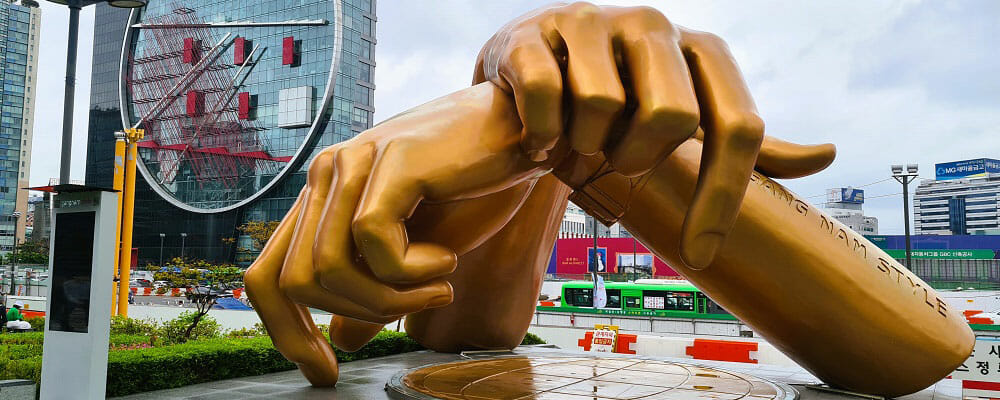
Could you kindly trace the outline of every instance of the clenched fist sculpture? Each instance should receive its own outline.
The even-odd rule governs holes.
[[[352,139],[327,148],[310,165],[307,185],[245,277],[249,296],[279,350],[316,386],[333,386],[339,378],[335,354],[306,311],[308,306],[332,312],[330,340],[348,352],[363,345],[387,323],[406,315],[406,331],[425,346],[440,351],[515,347],[528,329],[551,247],[569,198],[606,224],[620,221],[639,240],[717,302],[826,383],[855,391],[892,396],[918,391],[948,374],[970,354],[974,338],[966,323],[929,286],[862,237],[799,198],[770,178],[793,178],[817,172],[834,160],[832,145],[800,146],[768,137],[741,76],[724,43],[718,37],[673,26],[663,15],[649,8],[607,8],[581,3],[543,8],[514,21],[492,38],[480,53],[473,86],[405,112]]]

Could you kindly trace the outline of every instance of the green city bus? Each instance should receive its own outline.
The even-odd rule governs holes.
[[[653,280],[639,280],[635,283],[617,282],[605,282],[607,298],[606,306],[602,308],[593,308],[593,282],[583,281],[566,282],[562,285],[559,306],[538,306],[537,311],[545,311],[632,316],[642,316],[726,320],[737,320],[734,317],[687,281]]]

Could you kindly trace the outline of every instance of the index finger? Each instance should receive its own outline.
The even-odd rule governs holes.
[[[760,149],[764,126],[740,72],[725,43],[717,36],[701,32],[681,30],[681,45],[689,65],[701,112],[701,125],[705,130],[705,143],[695,195],[681,231],[680,255],[684,262],[693,269],[703,269],[711,263],[735,222]]]

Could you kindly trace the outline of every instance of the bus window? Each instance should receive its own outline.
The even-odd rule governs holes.
[[[605,308],[621,309],[621,289],[606,289],[607,300]]]
[[[565,300],[569,305],[581,307],[593,307],[592,289],[572,288],[567,288],[565,291]]]
[[[637,297],[626,297],[626,308],[640,308],[642,307],[641,298]]]
[[[685,311],[695,311],[693,293],[687,292],[655,291],[648,290],[644,292],[644,298],[649,300],[644,300],[644,304],[645,308]],[[649,304],[659,307],[650,307]]]
[[[729,314],[728,312],[712,300],[708,299],[707,302],[707,313],[712,314]]]
[[[677,309],[680,310],[690,311],[694,311],[693,298],[689,297],[677,297]]]

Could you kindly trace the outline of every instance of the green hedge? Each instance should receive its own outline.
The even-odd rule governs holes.
[[[185,386],[200,383],[289,370],[297,368],[294,364],[286,360],[274,347],[268,336],[249,338],[210,339],[193,341],[183,344],[153,348],[111,352],[109,356],[107,396],[122,396],[135,393]],[[402,332],[382,331],[358,352],[348,353],[336,350],[339,361],[345,362],[420,350],[421,346]]]
[[[269,337],[259,337],[244,339],[213,339],[193,341],[184,344],[152,348],[109,352],[107,396],[120,396],[147,391],[179,387],[199,383],[294,369],[295,365],[284,359],[273,346]]]
[[[113,350],[109,352],[107,390],[108,397],[121,396],[148,391],[173,388],[200,383],[289,370],[296,368],[294,364],[286,360],[274,347],[268,336],[244,338],[224,338],[195,340],[182,344],[127,350]],[[27,379],[40,382],[41,372],[42,332],[15,334],[0,334],[0,379]],[[336,350],[339,361],[346,362],[420,350],[424,348],[404,333],[384,330],[357,352],[349,353]],[[112,347],[148,343],[150,336],[140,335],[117,334],[111,336]],[[522,344],[535,344],[544,343],[536,335],[528,334]]]

